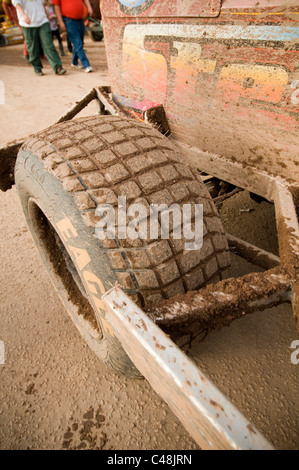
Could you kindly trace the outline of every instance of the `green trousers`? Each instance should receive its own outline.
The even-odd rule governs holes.
[[[55,48],[49,23],[45,23],[39,27],[23,27],[24,34],[27,47],[29,55],[29,62],[33,65],[35,72],[39,72],[42,68],[41,58],[41,54],[44,53],[48,60],[54,71],[56,71],[56,66],[62,64],[58,53]]]

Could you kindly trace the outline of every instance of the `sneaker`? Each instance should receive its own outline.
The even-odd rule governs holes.
[[[93,68],[90,66],[87,67],[83,70],[87,73],[93,72]]]
[[[39,70],[34,73],[38,76],[44,76],[45,75],[42,70]]]
[[[79,70],[79,69],[83,69],[83,66],[78,64],[76,65],[71,63],[71,67],[72,67]]]
[[[61,65],[57,65],[55,70],[55,74],[60,75],[62,75],[66,73],[66,70],[62,68],[62,66]]]

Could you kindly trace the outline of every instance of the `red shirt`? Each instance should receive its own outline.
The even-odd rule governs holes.
[[[60,6],[62,16],[73,19],[82,19],[84,16],[85,10],[85,6],[83,2],[83,0],[52,0],[52,4]]]

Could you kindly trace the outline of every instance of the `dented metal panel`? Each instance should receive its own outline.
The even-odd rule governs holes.
[[[209,155],[217,155],[231,163],[232,167],[225,180],[243,187],[250,170],[260,171],[289,181],[299,181],[299,170],[297,154],[299,143],[298,124],[299,104],[299,7],[294,3],[275,0],[261,2],[224,0],[218,16],[209,18],[186,14],[185,10],[192,11],[196,1],[170,1],[132,2],[137,5],[127,14],[120,7],[121,1],[109,0],[103,3],[103,12],[108,62],[111,75],[113,96],[117,104],[132,115],[141,117],[144,111],[155,106],[164,105],[173,139],[182,146],[192,149],[192,164],[205,171],[201,160],[196,158],[196,151],[206,152],[206,162]],[[267,197],[267,182],[260,187],[261,195]],[[244,173],[235,171],[235,164],[241,165]],[[203,3],[209,8],[209,1]]]

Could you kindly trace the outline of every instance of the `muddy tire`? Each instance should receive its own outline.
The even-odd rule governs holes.
[[[18,155],[15,177],[18,192],[26,219],[36,245],[52,281],[72,319],[91,348],[99,358],[118,372],[134,378],[139,374],[108,326],[100,296],[117,282],[142,307],[225,278],[230,262],[227,243],[219,217],[209,194],[195,171],[188,168],[170,141],[149,126],[134,120],[108,116],[92,116],[57,125],[39,133],[25,142]],[[95,212],[98,205],[109,204],[116,207],[119,196],[126,196],[127,204],[140,203],[147,207],[151,204],[192,204],[203,204],[204,214],[204,236],[202,249],[184,252],[185,240],[174,239],[171,230],[169,239],[110,239],[100,240],[95,235],[96,224],[101,220]]]

